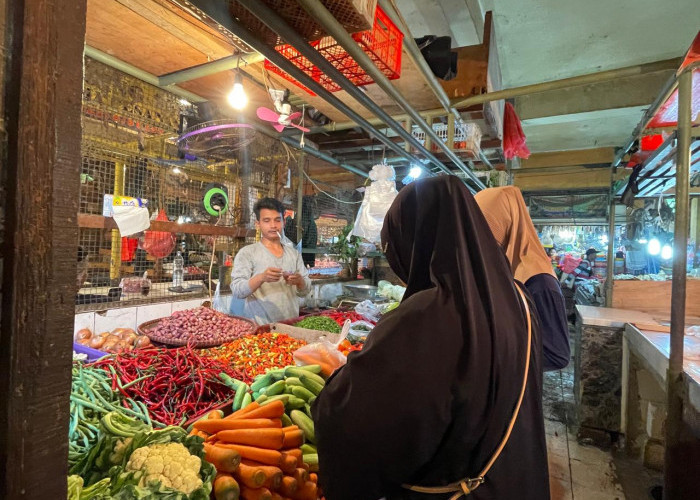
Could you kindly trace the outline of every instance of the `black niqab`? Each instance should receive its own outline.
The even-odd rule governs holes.
[[[363,351],[350,356],[347,365],[332,376],[313,406],[322,483],[327,500],[444,499],[451,495],[425,495],[400,488],[403,483],[425,486],[442,486],[479,473],[501,441],[518,398],[524,370],[527,336],[525,314],[507,261],[468,189],[456,177],[440,177],[416,182],[402,189],[387,215],[382,233],[383,245],[392,270],[408,285],[404,299],[397,309],[382,319],[371,334]],[[549,490],[541,397],[540,339],[534,324],[530,374],[523,404],[511,438],[483,484],[468,498],[479,499],[549,499]]]

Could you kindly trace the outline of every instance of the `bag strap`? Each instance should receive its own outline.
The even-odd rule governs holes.
[[[450,485],[438,487],[428,487],[416,486],[404,484],[402,487],[409,490],[422,493],[436,494],[455,493],[449,500],[456,500],[464,496],[465,497],[485,482],[485,476],[489,471],[502,452],[510,437],[519,413],[526,389],[529,371],[532,339],[532,325],[530,309],[525,296],[520,286],[515,284],[525,308],[528,329],[527,348],[523,380],[518,400],[504,436],[491,458],[476,478],[466,478]]]

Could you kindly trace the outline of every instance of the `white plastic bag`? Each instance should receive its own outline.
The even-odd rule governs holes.
[[[367,319],[376,323],[381,315],[379,309],[371,300],[366,300],[356,305],[355,310],[356,312]]]
[[[368,175],[372,182],[365,190],[363,201],[360,208],[351,234],[365,239],[372,243],[377,244],[381,242],[381,231],[386,214],[398,193],[396,189],[394,168],[388,165],[380,164],[374,166]]]

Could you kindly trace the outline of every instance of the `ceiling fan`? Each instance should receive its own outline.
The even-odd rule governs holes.
[[[275,130],[281,132],[288,127],[293,127],[308,133],[310,129],[292,122],[303,116],[301,112],[291,112],[291,106],[288,101],[289,90],[280,91],[271,89],[270,94],[274,101],[275,111],[265,107],[258,107],[256,114],[262,120],[270,122]]]

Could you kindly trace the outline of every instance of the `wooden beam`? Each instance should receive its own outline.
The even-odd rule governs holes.
[[[562,151],[532,154],[528,159],[521,160],[521,168],[551,167],[594,164],[606,163],[610,164],[614,156],[614,148],[597,148],[582,150]]]
[[[138,14],[145,19],[191,46],[214,60],[232,54],[234,47],[222,40],[198,28],[168,8],[158,5],[154,0],[116,0],[117,2]]]
[[[590,169],[583,167],[576,168],[572,167],[565,169],[557,169],[553,172],[541,171],[533,173],[528,173],[526,169],[515,169],[512,171],[514,175],[514,185],[520,188],[524,191],[533,190],[562,190],[573,189],[606,188],[610,187],[610,170],[604,168]],[[624,169],[619,169],[617,174],[615,180],[624,178],[629,175],[629,171]]]
[[[76,218],[79,196],[82,79],[86,15],[86,0],[8,0],[6,10],[11,44],[3,54],[3,64],[9,61],[4,79],[3,99],[6,104],[7,129],[4,165],[7,187],[5,229],[2,245],[3,265],[0,334],[0,466],[0,499],[64,499],[66,493],[72,354],[72,337],[75,307],[78,230]]]
[[[255,235],[255,231],[244,226],[217,226],[205,224],[180,223],[167,221],[152,221],[149,230],[173,233],[186,233],[190,234],[224,236],[235,238],[241,238],[250,237]],[[113,218],[90,214],[78,214],[78,227],[85,228],[102,229],[113,230],[118,228]]]

